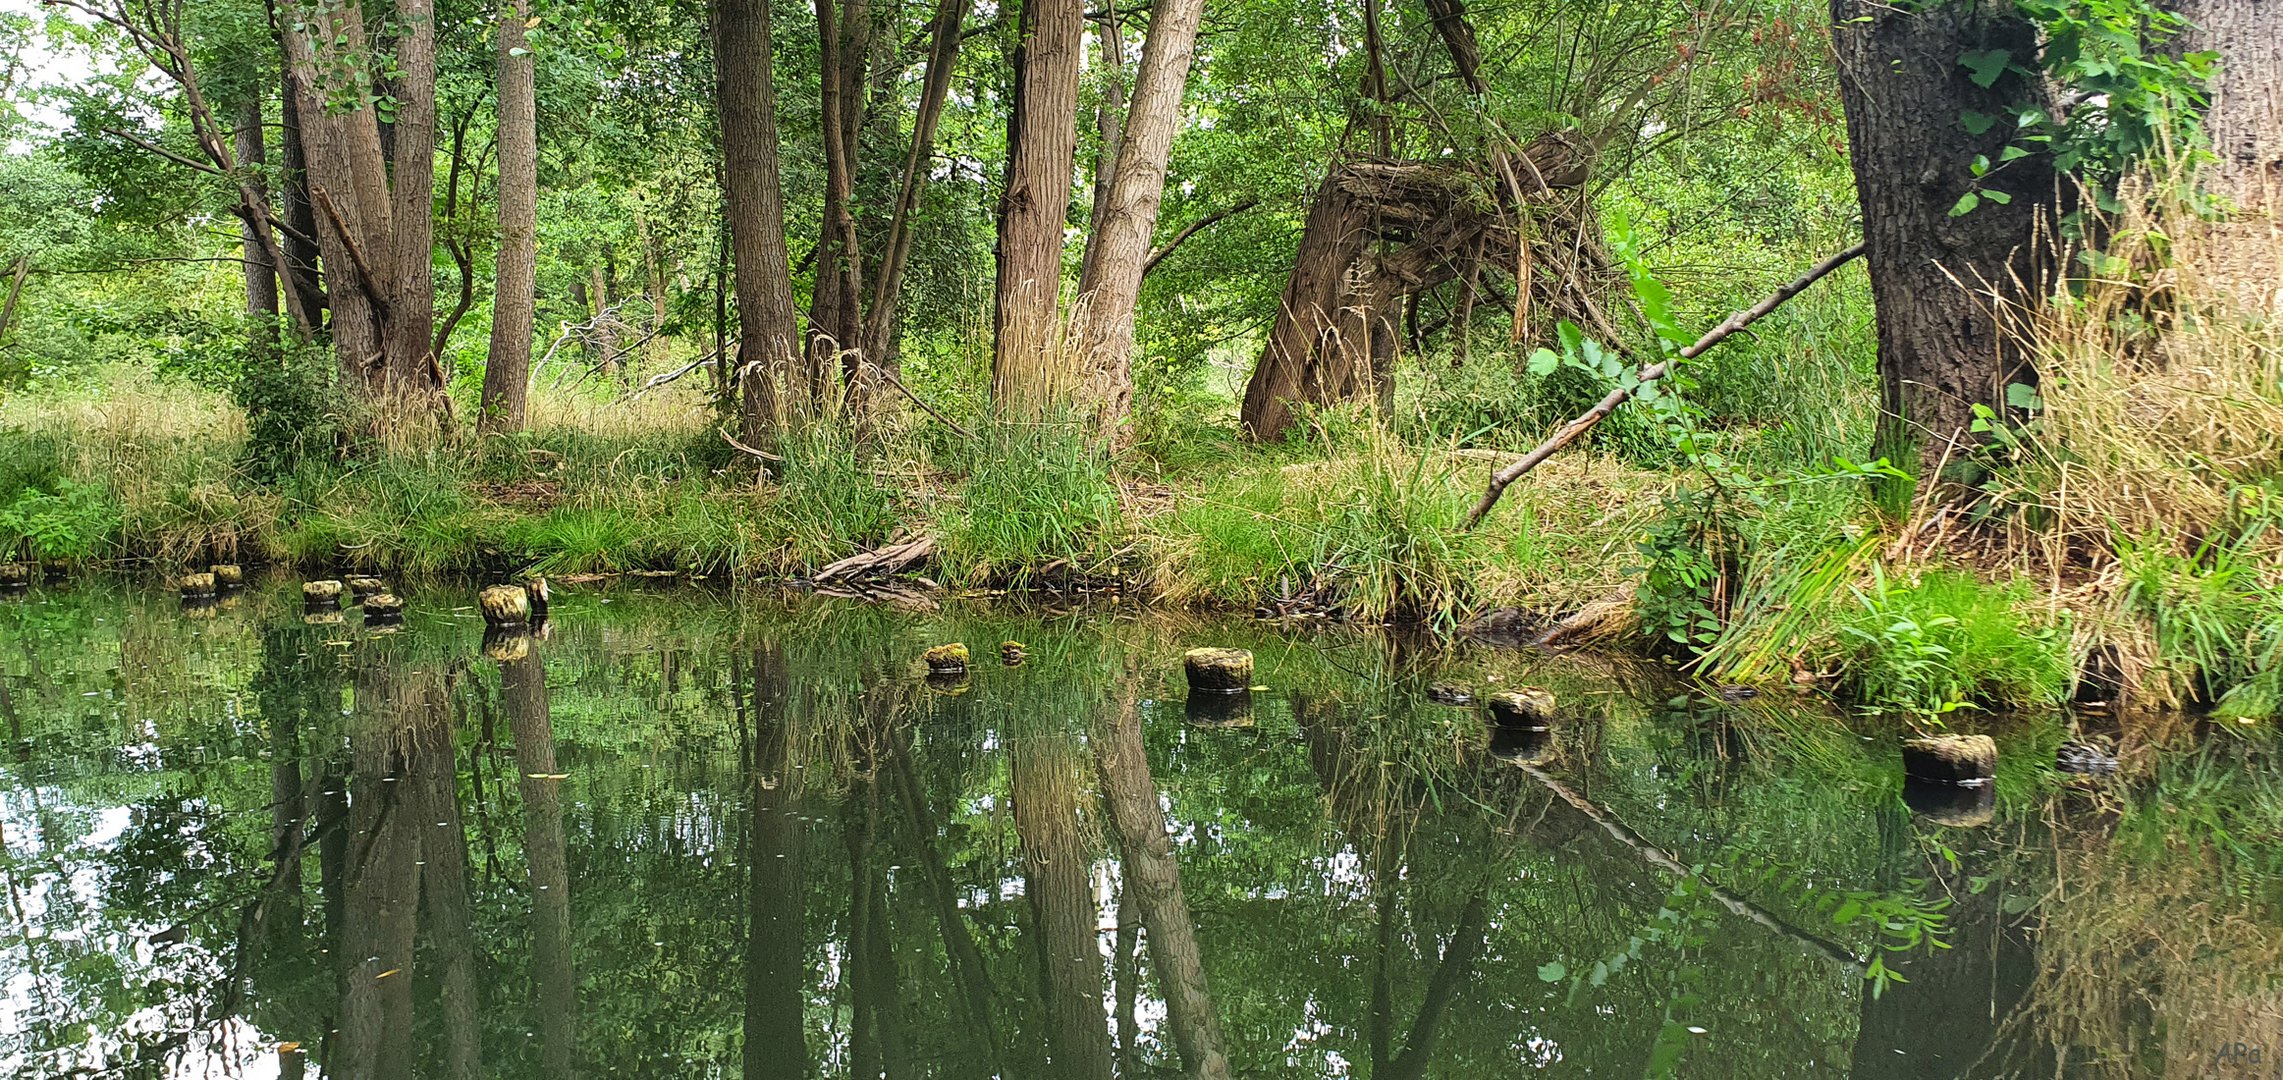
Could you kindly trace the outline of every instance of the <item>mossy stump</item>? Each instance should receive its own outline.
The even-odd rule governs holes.
[[[940,695],[950,697],[966,694],[972,687],[971,675],[964,669],[954,671],[931,671],[925,676],[924,681],[928,688]]]
[[[214,596],[217,590],[217,575],[213,573],[186,573],[178,579],[177,585],[179,593],[186,598],[204,598]]]
[[[1208,647],[1192,649],[1185,653],[1183,659],[1188,685],[1191,691],[1216,694],[1236,694],[1248,691],[1252,683],[1254,667],[1252,653],[1245,649]]]
[[[404,601],[392,593],[382,592],[369,595],[364,598],[363,606],[364,618],[368,624],[401,622],[404,612]]]
[[[495,585],[484,588],[479,594],[479,608],[487,624],[496,627],[525,627],[531,620],[531,607],[528,594],[522,587],[513,585]]]
[[[343,580],[354,602],[361,602],[368,596],[387,591],[386,583],[380,578],[368,576],[350,576]]]
[[[527,658],[530,654],[532,638],[529,632],[520,626],[499,625],[486,629],[482,644],[482,654],[486,659],[503,663],[515,662]]]
[[[1000,648],[1000,655],[1003,665],[1009,667],[1018,666],[1027,660],[1028,656],[1027,647],[1021,642],[1009,640],[1001,643]]]
[[[36,572],[34,565],[24,562],[10,561],[0,563],[0,588],[26,588],[31,584]]]
[[[931,674],[938,676],[957,676],[967,672],[971,658],[970,650],[963,642],[952,642],[927,649],[922,655],[922,659]]]
[[[1997,748],[1991,736],[1947,734],[1906,739],[1901,746],[1905,777],[1929,783],[1957,785],[1986,785],[1994,775],[1997,759]]]
[[[305,581],[301,589],[305,605],[313,611],[329,610],[338,606],[344,592],[344,586],[340,580],[329,580]]]
[[[244,584],[244,574],[241,566],[237,564],[212,564],[209,571],[218,589],[232,589],[241,588]]]
[[[1487,705],[1490,720],[1497,727],[1533,731],[1549,730],[1555,716],[1556,698],[1551,692],[1540,688],[1527,686],[1511,691],[1504,691],[1490,695]]]

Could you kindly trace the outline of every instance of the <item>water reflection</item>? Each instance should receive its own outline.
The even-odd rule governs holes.
[[[2010,728],[1999,786],[1964,808],[1904,790],[1890,749],[1798,704],[1712,702],[1622,662],[1490,652],[1412,653],[1370,638],[1282,637],[1260,626],[738,605],[680,592],[559,597],[553,638],[485,639],[450,591],[414,595],[400,633],[303,619],[296,593],[254,589],[235,607],[187,616],[173,599],[100,587],[34,594],[0,610],[0,711],[15,750],[1,775],[0,1061],[11,1075],[431,1077],[1465,1077],[1537,1074],[1736,1076],[2262,1076],[2283,1051],[2283,779],[2257,746],[2167,753],[2149,775],[2104,789],[2069,788],[2044,771],[2058,728]],[[1254,648],[1263,684],[1240,721],[1192,715],[1176,671],[1182,647],[1209,642]],[[1493,688],[1526,680],[1552,688],[1566,705],[1552,732],[1498,732],[1427,695],[1431,681]],[[949,639],[1029,642],[1026,664],[977,671],[956,695],[928,684],[916,656]]]

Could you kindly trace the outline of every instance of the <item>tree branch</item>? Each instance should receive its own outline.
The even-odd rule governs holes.
[[[119,139],[166,160],[203,173],[219,177],[228,175],[213,165],[183,156],[156,144],[118,129],[106,127],[99,129],[101,133]]]
[[[1143,265],[1142,274],[1145,278],[1162,260],[1169,256],[1183,243],[1199,232],[1229,217],[1259,205],[1259,199],[1247,199],[1230,207],[1208,214],[1180,230],[1167,243],[1148,254]]]
[[[1463,528],[1470,531],[1491,511],[1507,486],[1592,428],[1626,402],[1639,387],[1668,375],[1672,361],[1660,361],[1639,369],[1634,387],[1614,389],[1588,411],[1568,422],[1522,458],[1496,471],[1481,499],[1469,514]],[[1785,284],[1753,307],[1732,314],[1677,354],[1676,360],[1693,359],[1764,316],[1823,277],[1863,253],[1864,245],[1859,243],[1818,264],[1803,275]]]

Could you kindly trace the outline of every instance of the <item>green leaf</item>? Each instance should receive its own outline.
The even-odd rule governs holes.
[[[1989,89],[2003,75],[2011,59],[2011,50],[1999,49],[1974,50],[1961,54],[1959,64],[1969,70],[1971,80],[1978,86]]]
[[[1975,192],[1969,191],[1963,195],[1949,211],[1948,216],[1959,217],[1971,212],[1979,206],[1981,197]]]
[[[2029,151],[2024,147],[2010,143],[2000,153],[2000,162],[2009,162],[2029,156]]]
[[[2006,389],[2006,404],[2011,408],[2034,411],[2042,409],[2042,400],[2036,388],[2032,385],[2016,382],[2008,385]]]
[[[1538,969],[1538,977],[1543,981],[1549,983],[1560,982],[1568,973],[1565,965],[1559,961],[1552,961],[1542,965]]]
[[[1981,177],[1987,174],[1991,166],[1991,162],[1986,155],[1976,154],[1969,165],[1971,175]]]
[[[1527,370],[1533,377],[1543,377],[1550,374],[1560,366],[1561,357],[1549,349],[1541,347],[1532,352],[1529,358]]]
[[[1968,109],[1960,114],[1961,125],[1970,136],[1979,136],[1985,134],[1995,125],[1995,118],[1979,111]]]
[[[1993,203],[2001,205],[2009,204],[2012,198],[2012,194],[1996,189],[1984,189],[1981,193],[1982,197]]]

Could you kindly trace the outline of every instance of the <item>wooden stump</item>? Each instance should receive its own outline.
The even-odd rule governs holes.
[[[24,588],[30,585],[36,572],[32,564],[21,562],[0,562],[0,588]]]
[[[1978,827],[1990,823],[1995,817],[1995,787],[1989,784],[1966,785],[1906,778],[1903,794],[1905,803],[1916,813],[1930,822],[1953,827]]]
[[[209,570],[217,587],[221,589],[234,589],[242,587],[244,583],[243,569],[237,564],[213,564]]]
[[[510,585],[495,585],[484,588],[479,595],[479,606],[486,623],[495,627],[523,627],[529,624],[531,617],[531,608],[528,594],[522,587]]]
[[[961,675],[968,671],[971,655],[967,646],[959,641],[930,648],[924,652],[922,658],[932,675]]]
[[[314,610],[321,610],[337,607],[344,592],[343,582],[337,580],[319,580],[305,582],[302,587],[302,593],[306,606]]]
[[[387,587],[382,579],[369,576],[351,576],[344,579],[351,596],[360,603],[365,597],[386,591]]]
[[[364,620],[368,624],[401,622],[404,611],[404,602],[393,593],[381,592],[365,597],[363,603]]]
[[[1254,726],[1253,695],[1248,689],[1232,692],[1208,692],[1192,694],[1185,703],[1185,718],[1192,725],[1209,728],[1242,728]]]
[[[1930,783],[1960,785],[1984,785],[1993,777],[1997,759],[1997,750],[1994,740],[1986,735],[1961,735],[1948,734],[1907,739],[1901,746],[1905,777]]]
[[[1523,687],[1516,690],[1492,694],[1488,700],[1488,712],[1492,723],[1498,727],[1537,731],[1549,730],[1555,715],[1556,699],[1550,691],[1535,687]]]
[[[1009,667],[1018,666],[1027,660],[1028,656],[1027,647],[1021,642],[1009,640],[1001,643],[1000,654],[1003,665]]]
[[[1252,684],[1254,666],[1251,652],[1243,649],[1227,648],[1196,648],[1185,653],[1183,660],[1189,688],[1194,692],[1232,694],[1246,692]]]
[[[218,617],[220,606],[212,595],[197,595],[185,593],[181,598],[181,613],[185,618],[206,619]]]
[[[482,645],[482,655],[487,659],[504,663],[523,660],[530,654],[532,636],[520,626],[497,625],[486,630]]]

